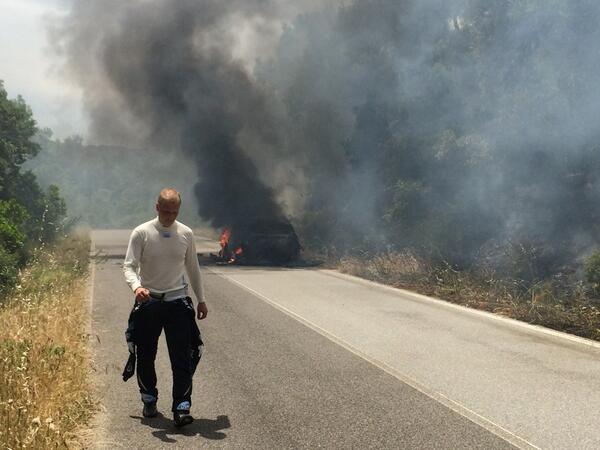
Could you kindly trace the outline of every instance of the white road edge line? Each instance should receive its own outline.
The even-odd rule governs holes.
[[[91,419],[84,432],[83,437],[85,444],[95,449],[122,447],[120,444],[108,440],[106,423],[107,417],[107,409],[100,403],[100,408]],[[96,246],[93,237],[90,232],[90,274],[88,280],[87,294],[88,294],[87,304],[88,310],[87,324],[86,325],[88,336],[93,336],[93,312],[95,292],[96,262],[95,253],[96,255]],[[88,339],[88,349],[90,358],[94,359],[94,350]],[[90,379],[94,379],[95,375],[90,366]],[[105,446],[106,443],[113,444],[112,447]],[[94,389],[94,396],[98,395],[98,392]]]
[[[373,358],[350,345],[340,338],[267,297],[222,272],[208,267],[204,267],[209,271],[235,284],[316,332],[349,351],[410,386],[421,393],[445,406],[453,411],[494,434],[520,449],[525,450],[541,450],[540,448],[523,438],[515,434],[445,395],[429,388],[385,363]]]
[[[90,259],[91,271],[90,276],[88,282],[88,298],[89,316],[89,320],[90,328],[89,332],[91,332],[91,321],[93,306],[94,295],[95,275],[96,265],[95,258],[93,257],[96,251],[95,241],[93,239],[90,235],[91,240],[90,247]]]
[[[329,269],[321,269],[317,272],[336,278],[352,281],[366,286],[373,287],[384,290],[420,301],[422,301],[439,306],[460,311],[495,321],[503,322],[503,323],[524,329],[531,332],[535,332],[556,338],[563,339],[597,349],[600,349],[600,342],[544,327],[539,325],[532,324],[489,312],[468,307],[410,291],[404,289],[386,285]]]

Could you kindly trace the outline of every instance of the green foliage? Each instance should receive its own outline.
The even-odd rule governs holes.
[[[25,244],[26,238],[24,227],[26,221],[29,217],[25,209],[14,200],[4,201],[0,199],[0,244],[8,253],[17,254],[22,250]]]
[[[0,80],[0,199],[10,198],[13,194],[11,187],[14,180],[18,176],[19,168],[28,158],[36,155],[39,150],[39,145],[31,140],[37,131],[35,121],[32,116],[32,112],[20,96],[15,100],[9,100],[2,82]]]
[[[24,230],[24,224],[28,216],[24,208],[14,200],[6,201],[0,200],[0,293],[4,293],[16,283],[19,273],[19,268],[23,265],[26,260],[26,253],[25,249],[26,237]]]
[[[591,285],[597,296],[600,294],[600,250],[596,250],[586,259],[585,263],[585,267],[586,279]]]
[[[0,246],[0,294],[4,294],[12,288],[18,280],[19,270],[19,264],[18,257],[14,254],[9,253],[6,249]]]
[[[65,205],[56,186],[51,186],[45,191],[40,188],[34,174],[29,171],[22,171],[23,164],[30,158],[38,154],[41,146],[32,140],[37,130],[31,110],[20,96],[15,100],[8,99],[6,91],[0,81],[0,291],[4,292],[15,283],[20,269],[26,263],[32,249],[38,244],[51,242],[61,230],[66,211]]]
[[[65,218],[67,210],[65,200],[59,195],[59,188],[55,185],[49,185],[47,192],[40,197],[40,210],[41,214],[38,217],[37,226],[37,230],[34,231],[41,242],[50,242],[54,240],[63,229],[63,219]]]

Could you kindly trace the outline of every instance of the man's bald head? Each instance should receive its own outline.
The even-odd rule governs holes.
[[[159,194],[156,205],[156,209],[158,213],[158,217],[161,224],[166,227],[170,227],[174,222],[178,215],[181,202],[180,194],[175,189],[169,188],[164,188]]]
[[[172,204],[181,205],[181,197],[178,191],[172,188],[165,188],[160,191],[157,201],[158,205],[162,206],[166,204]]]

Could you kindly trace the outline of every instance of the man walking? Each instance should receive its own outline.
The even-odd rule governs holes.
[[[137,377],[143,404],[143,416],[152,418],[158,414],[156,405],[158,397],[156,373],[154,364],[160,332],[164,329],[173,373],[172,408],[176,427],[192,423],[193,418],[190,414],[193,370],[191,343],[195,326],[193,304],[188,295],[188,283],[183,272],[187,272],[189,283],[197,298],[197,319],[204,319],[208,312],[204,299],[199,266],[196,253],[193,230],[176,220],[181,204],[180,194],[173,188],[165,188],[160,192],[156,204],[157,217],[136,227],[131,235],[123,267],[125,279],[135,295],[136,302],[135,339],[137,354]]]

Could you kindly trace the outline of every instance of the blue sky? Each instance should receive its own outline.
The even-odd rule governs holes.
[[[49,48],[46,33],[46,24],[48,20],[66,12],[66,3],[61,0],[0,0],[0,80],[3,80],[10,99],[20,94],[32,109],[39,127],[50,127],[58,138],[62,138],[74,134],[85,134],[86,123],[81,111],[80,91],[69,84],[60,76],[58,61]]]

